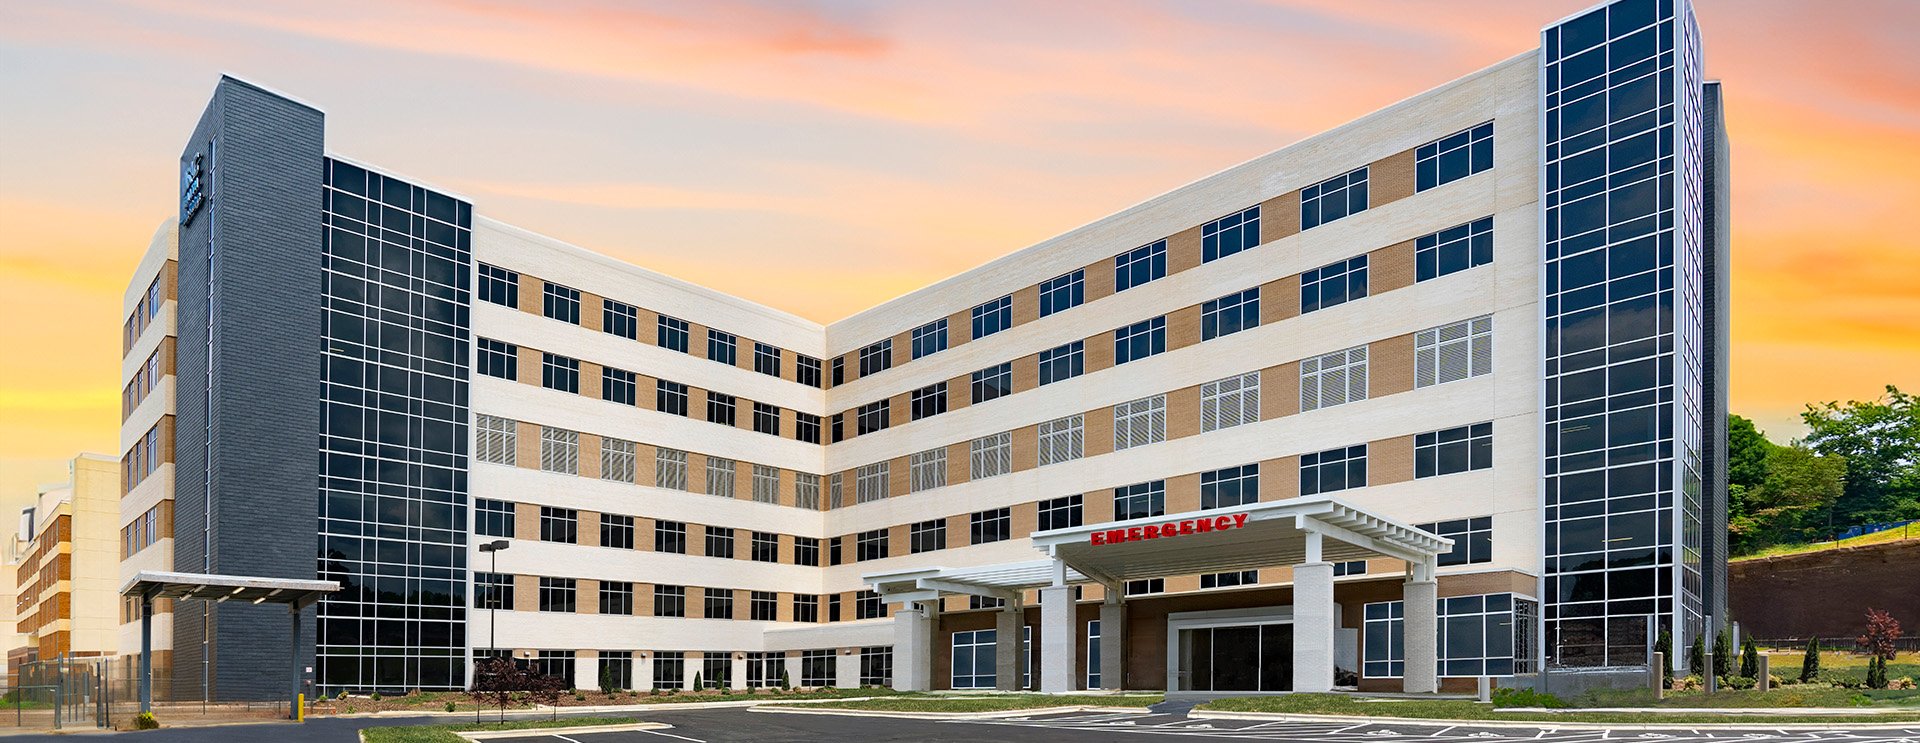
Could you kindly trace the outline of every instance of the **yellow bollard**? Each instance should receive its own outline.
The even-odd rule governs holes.
[[[304,693],[297,694],[295,722],[303,722],[306,710],[306,703]]]

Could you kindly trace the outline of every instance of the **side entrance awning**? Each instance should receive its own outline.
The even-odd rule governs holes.
[[[288,605],[296,609],[302,608],[339,589],[341,585],[334,581],[152,571],[140,571],[123,586],[120,595],[132,597],[210,600],[217,602],[274,603]]]

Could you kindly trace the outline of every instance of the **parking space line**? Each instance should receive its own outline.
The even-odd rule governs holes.
[[[686,741],[693,743],[705,743],[705,741],[688,737],[662,732],[655,730],[642,730],[636,731]]]

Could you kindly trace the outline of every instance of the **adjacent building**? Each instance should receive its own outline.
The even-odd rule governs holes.
[[[119,506],[114,459],[105,455],[81,454],[71,461],[69,482],[42,488],[33,506],[20,510],[17,538],[9,544],[8,566],[13,573],[16,644],[8,648],[8,673],[17,673],[22,664],[67,659],[85,660],[111,657],[117,650],[115,639],[119,621],[116,611],[117,575],[120,557],[116,544]]]
[[[1616,0],[1544,28],[1538,48],[830,325],[821,325],[496,221],[468,197],[327,151],[320,108],[226,77],[181,154],[181,211],[164,226],[129,288],[126,525],[157,514],[122,566],[338,580],[346,588],[318,605],[311,654],[321,691],[463,687],[476,657],[507,655],[585,687],[815,685],[969,688],[1245,690],[1466,687],[1475,676],[1526,676],[1549,664],[1596,667],[1644,664],[1649,632],[1670,631],[1680,647],[1723,614],[1724,446],[1727,159],[1718,85],[1702,79],[1699,32],[1685,0]],[[173,685],[221,697],[276,692],[286,646],[280,616],[257,607],[197,602],[168,608]]]

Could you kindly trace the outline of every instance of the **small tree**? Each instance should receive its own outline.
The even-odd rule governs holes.
[[[1663,686],[1671,688],[1673,680],[1673,668],[1676,660],[1673,656],[1672,639],[1670,632],[1663,628],[1658,635],[1656,642],[1656,649],[1663,657]]]
[[[705,688],[702,679],[702,675],[698,672],[695,673],[692,686],[695,691]]]
[[[1896,652],[1896,640],[1900,637],[1901,626],[1887,611],[1869,608],[1867,612],[1867,632],[1857,639],[1857,643],[1869,653],[1883,660],[1893,660]]]
[[[1740,672],[1739,676],[1757,679],[1759,675],[1759,655],[1756,644],[1749,638],[1744,643]]]
[[[495,705],[501,710],[501,721],[504,722],[504,709],[515,694],[533,690],[533,678],[517,664],[506,658],[491,658],[476,662],[473,686],[468,691],[469,696],[474,699],[477,705]]]
[[[1813,681],[1818,675],[1820,671],[1820,652],[1819,639],[1815,637],[1808,642],[1803,659],[1803,665],[1800,675],[1800,679],[1803,683]]]
[[[1689,649],[1688,666],[1693,675],[1705,676],[1709,671],[1705,666],[1705,652],[1704,637],[1696,634]]]
[[[780,675],[780,688],[783,690],[787,690],[791,689],[790,678],[785,668],[782,668]]]
[[[1877,689],[1884,689],[1888,687],[1888,681],[1886,667],[1887,660],[1877,655],[1870,657],[1867,673],[1866,684],[1868,688]]]
[[[1714,655],[1712,672],[1717,677],[1724,677],[1730,675],[1733,652],[1730,633],[1730,629],[1724,628],[1715,638],[1713,648]]]
[[[611,695],[616,691],[613,670],[610,664],[601,664],[599,676],[599,685],[601,692],[605,695]]]

